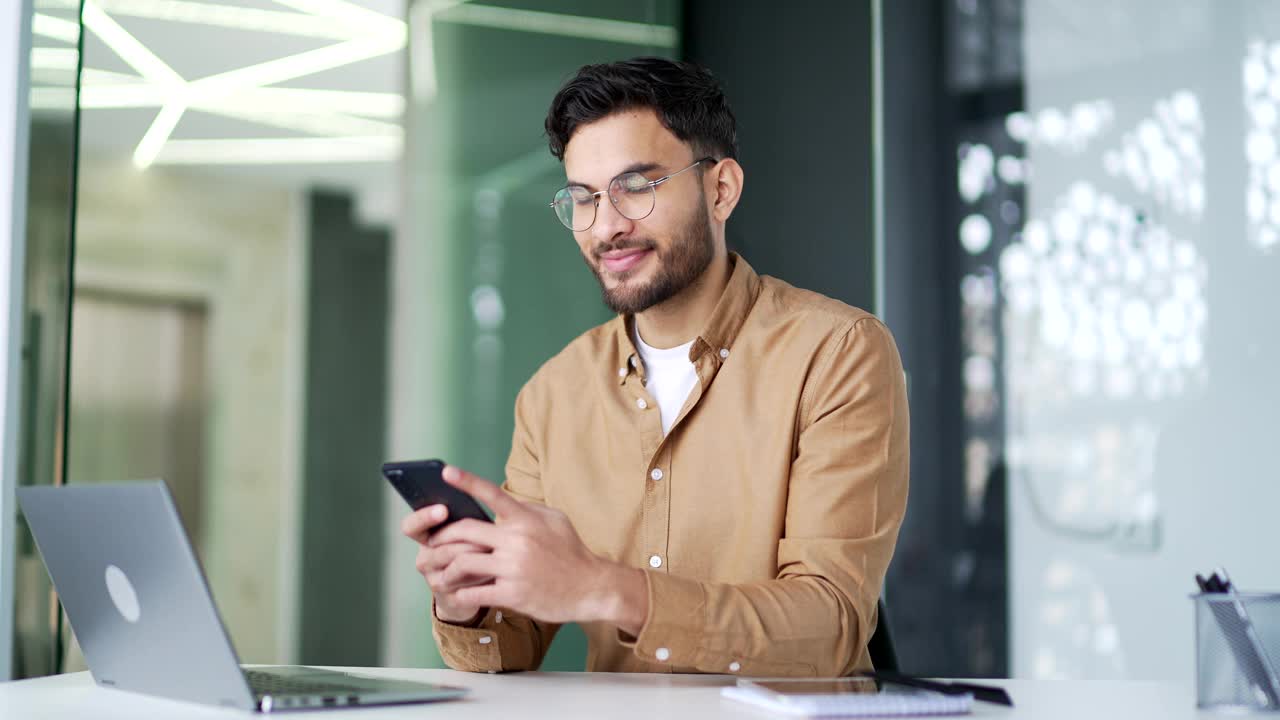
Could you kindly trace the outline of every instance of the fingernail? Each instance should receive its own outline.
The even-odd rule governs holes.
[[[430,513],[431,518],[437,520],[443,520],[447,515],[447,508],[442,505],[438,505],[433,507]]]
[[[442,472],[442,478],[446,480],[452,480],[456,478],[457,470],[453,466],[449,465],[444,468]]]

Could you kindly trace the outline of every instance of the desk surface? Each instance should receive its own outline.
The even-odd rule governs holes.
[[[365,720],[502,718],[535,720],[539,718],[607,720],[704,720],[782,717],[719,698],[719,688],[735,681],[724,676],[561,673],[469,674],[447,670],[343,668],[354,672],[463,686],[473,690],[466,700],[435,704],[280,714],[279,717],[342,720]],[[1177,686],[1147,682],[992,680],[1008,689],[1017,707],[1012,709],[976,702],[974,717],[1031,718],[1038,720],[1077,718],[1131,720],[1217,717],[1195,710],[1193,693]],[[220,719],[255,717],[247,713],[147,697],[97,687],[86,672],[0,684],[0,718],[32,720],[76,719],[145,720],[152,718]]]

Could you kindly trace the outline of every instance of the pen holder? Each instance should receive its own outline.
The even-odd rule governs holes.
[[[1191,596],[1195,604],[1197,706],[1202,709],[1237,712],[1280,712],[1280,689],[1276,684],[1276,662],[1280,661],[1280,593],[1202,593]]]

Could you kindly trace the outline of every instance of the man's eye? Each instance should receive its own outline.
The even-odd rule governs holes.
[[[648,191],[649,186],[649,180],[640,174],[628,174],[620,178],[619,183],[624,191],[631,193]]]
[[[569,190],[569,196],[573,203],[580,206],[589,204],[593,202],[594,198],[591,193],[584,188],[575,188]]]

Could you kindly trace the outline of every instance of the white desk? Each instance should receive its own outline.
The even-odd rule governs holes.
[[[522,673],[503,675],[469,674],[446,670],[349,668],[355,672],[469,687],[473,692],[464,700],[433,704],[279,714],[291,718],[346,720],[415,720],[484,718],[488,720],[588,719],[593,720],[705,720],[782,717],[719,698],[719,689],[734,679],[720,676],[559,673]],[[1046,720],[1130,720],[1222,717],[1196,711],[1192,691],[1160,683],[1085,681],[991,681],[1007,688],[1017,706],[1013,709],[975,702],[975,717]],[[245,719],[253,714],[140,696],[95,686],[87,672],[0,684],[0,717],[4,720],[54,720]]]

